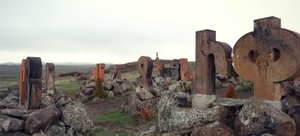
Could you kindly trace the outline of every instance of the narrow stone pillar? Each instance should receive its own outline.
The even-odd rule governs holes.
[[[48,94],[50,94],[54,95],[56,93],[55,90],[55,67],[53,63],[46,63],[45,68],[45,80],[46,90]]]
[[[151,79],[153,67],[153,62],[151,58],[146,56],[141,56],[138,61],[137,68],[138,71],[140,75],[137,79],[137,84],[139,87],[149,89],[152,85],[152,79]]]
[[[36,109],[40,108],[41,102],[41,98],[42,84],[41,80],[42,72],[42,63],[41,58],[37,57],[27,57],[26,61],[26,65],[25,84],[25,108],[28,109]]]
[[[105,64],[101,63],[102,64],[96,64],[95,72],[96,70],[95,75],[96,73],[95,78],[96,82],[98,80],[100,80],[101,82],[104,81],[104,74],[105,68]]]
[[[20,74],[19,89],[19,104],[20,106],[24,106],[25,102],[25,79],[26,75],[25,73],[26,63],[26,59],[23,59],[20,66]]]
[[[121,77],[121,66],[119,65],[115,65],[111,67],[110,73],[111,79],[115,80],[113,79],[119,79],[120,81]]]
[[[179,71],[180,75],[180,80],[184,80],[182,81],[186,80],[186,77],[188,73],[188,60],[185,58],[181,58],[183,59],[179,59],[179,63],[180,67],[179,65],[180,69],[179,67],[180,71],[179,69],[180,73]]]

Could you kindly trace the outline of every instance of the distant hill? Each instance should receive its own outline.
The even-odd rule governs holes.
[[[73,72],[77,72],[86,73],[90,72],[90,70],[96,65],[63,65],[57,64],[59,65],[55,65],[55,71],[56,75],[58,75],[62,73]],[[0,64],[0,76],[14,76],[19,75],[20,70],[20,66],[21,65],[13,63],[15,64],[9,63],[12,65],[4,64]],[[127,72],[136,71],[137,69],[137,61],[133,62],[131,62],[123,64],[121,67],[121,71],[123,72]],[[169,63],[173,60],[153,60],[154,65],[160,61],[162,61],[166,63]],[[193,62],[189,62],[189,70],[194,70],[195,66],[195,63]],[[106,64],[106,73],[110,72],[109,71],[109,67],[114,64]],[[43,67],[44,69],[44,64]]]

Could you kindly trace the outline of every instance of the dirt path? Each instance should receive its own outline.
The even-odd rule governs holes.
[[[101,100],[93,102],[89,102],[85,104],[89,118],[92,119],[96,117],[98,115],[100,115],[107,112],[112,111],[116,109],[120,108],[124,101],[124,98],[120,97],[117,98],[105,100]]]

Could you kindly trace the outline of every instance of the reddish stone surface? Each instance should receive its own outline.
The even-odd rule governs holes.
[[[193,71],[189,71],[187,72],[185,78],[186,76],[186,80],[191,81],[195,79],[195,72]]]
[[[211,30],[202,30],[204,31],[200,31],[196,32],[196,51],[195,82],[195,92],[201,94],[205,94],[209,95],[211,94],[215,94],[215,78],[216,72],[226,76],[231,76],[232,71],[231,58],[231,53],[232,49],[231,48],[228,44],[221,42],[216,41],[215,36],[216,38],[216,32]]]
[[[153,67],[153,62],[151,58],[146,56],[141,56],[138,61],[137,68],[138,71],[140,75],[141,76],[137,78],[137,85],[140,87],[148,89],[151,85],[152,87],[152,79],[151,79]]]
[[[104,74],[105,68],[105,64],[101,63],[102,64],[96,64],[96,67],[94,72],[93,72],[95,80],[105,81],[104,80]]]
[[[22,106],[24,105],[25,101],[24,96],[25,98],[25,73],[26,63],[26,59],[23,59],[20,66],[20,75],[19,90],[20,91],[19,98],[19,105]]]
[[[274,100],[279,101],[281,97],[281,87],[279,82],[288,80],[292,80],[297,77],[299,77],[300,71],[300,60],[298,56],[300,53],[300,36],[298,33],[285,29],[281,29],[281,19],[274,17],[268,17],[260,19],[254,21],[254,31],[246,34],[240,38],[237,42],[234,47],[233,55],[234,68],[238,75],[244,79],[253,81],[254,93],[254,97],[261,99],[268,100]]]
[[[179,59],[180,71],[180,79],[182,80],[186,80],[186,76],[188,71],[188,60],[186,59]]]

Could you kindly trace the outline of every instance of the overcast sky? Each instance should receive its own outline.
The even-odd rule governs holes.
[[[141,55],[149,56],[155,59],[156,52],[159,52],[159,57],[164,59],[187,58],[193,62],[195,59],[195,31],[206,29],[211,29],[216,31],[218,41],[226,42],[233,47],[236,41],[243,35],[253,30],[253,20],[260,18],[271,16],[275,16],[281,18],[282,27],[293,31],[300,32],[300,0],[204,0],[133,0],[0,0],[0,63],[7,62],[13,62],[20,63],[22,58],[29,56],[37,56],[41,57],[43,61],[48,62],[60,63],[64,62],[93,63],[124,63],[138,60]]]

